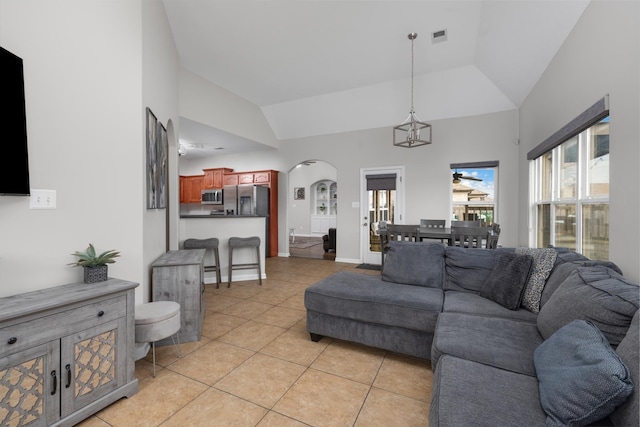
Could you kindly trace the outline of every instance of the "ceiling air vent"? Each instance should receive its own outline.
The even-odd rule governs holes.
[[[447,40],[447,30],[445,29],[441,29],[443,30],[436,31],[432,33],[432,43],[436,43],[443,42]]]

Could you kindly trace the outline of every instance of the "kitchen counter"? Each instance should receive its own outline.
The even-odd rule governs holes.
[[[261,239],[260,252],[262,269],[261,274],[263,279],[266,279],[265,269],[266,247],[266,225],[267,217],[262,216],[211,215],[190,211],[180,215],[179,227],[180,249],[182,249],[184,240],[191,238],[203,239],[210,238],[219,238],[219,254],[221,265],[221,278],[224,285],[228,279],[228,242],[230,237],[248,237],[257,236]],[[255,250],[241,250],[234,250],[234,264],[255,262]],[[233,281],[258,280],[257,270],[240,270],[233,273]],[[215,265],[211,251],[206,251],[204,265]],[[215,272],[205,272],[205,283],[215,283]],[[202,220],[202,218],[216,219],[211,221]]]
[[[221,205],[195,204],[180,204],[180,218],[245,218],[266,217],[262,215],[226,215]]]

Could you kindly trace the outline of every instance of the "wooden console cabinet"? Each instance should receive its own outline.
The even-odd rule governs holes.
[[[134,290],[139,284],[116,279],[93,284],[76,283],[8,297],[0,299],[0,425],[33,426],[72,426],[121,398],[133,396],[139,387],[134,372],[134,321],[135,312]]]
[[[205,249],[194,249],[192,250],[175,250],[169,251],[157,259],[152,265],[153,270],[152,281],[152,301],[174,301],[179,303],[181,307],[181,317],[180,342],[200,341],[205,308],[204,293],[204,261]],[[172,343],[171,338],[157,342],[161,345]]]

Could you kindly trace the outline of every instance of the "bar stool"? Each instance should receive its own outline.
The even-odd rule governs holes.
[[[181,325],[180,306],[177,302],[169,301],[158,301],[154,302],[145,303],[135,306],[135,343],[151,343],[153,358],[153,377],[155,377],[156,371],[155,342],[165,338],[171,337],[175,349],[178,357],[182,357],[173,335],[178,335],[178,345],[179,343],[179,332]]]
[[[204,265],[204,271],[207,272],[216,271],[216,288],[219,288],[219,284],[221,283],[221,278],[219,254],[219,239],[217,238],[199,239],[192,238],[184,240],[184,249],[208,249],[212,250],[214,257],[215,261],[215,265]]]
[[[257,268],[258,270],[259,283],[262,285],[260,253],[260,238],[256,236],[244,238],[236,237],[231,237],[229,240],[229,262],[228,283],[228,287],[230,287],[232,280],[232,270],[248,269]],[[254,263],[233,264],[232,258],[234,249],[238,249],[240,248],[256,248],[257,261]]]

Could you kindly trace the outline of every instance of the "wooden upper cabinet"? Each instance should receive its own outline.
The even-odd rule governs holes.
[[[204,169],[204,182],[203,189],[219,189],[226,185],[224,180],[225,174],[232,172],[234,170],[227,168],[217,168],[213,169]]]
[[[254,183],[266,183],[270,182],[270,179],[272,171],[264,171],[262,172],[257,172],[253,174],[254,176]]]
[[[225,174],[223,177],[223,181],[224,185],[237,185],[238,183],[238,175],[236,174]]]
[[[238,183],[239,185],[244,184],[253,184],[254,182],[254,174],[252,173],[243,173],[238,175]]]
[[[195,176],[180,176],[180,203],[201,203],[201,192],[203,188],[205,176],[203,175],[199,175]]]

